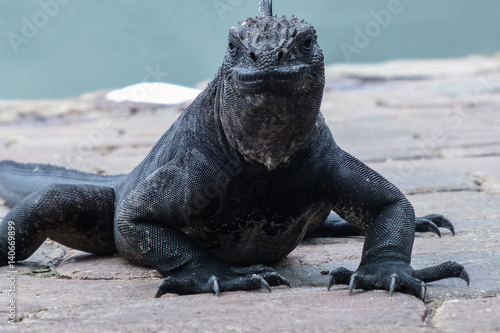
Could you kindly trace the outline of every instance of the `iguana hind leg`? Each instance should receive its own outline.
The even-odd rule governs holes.
[[[363,233],[357,228],[343,219],[335,213],[331,212],[322,224],[312,230],[307,232],[306,237],[316,237],[320,238],[325,237],[336,237],[359,236],[363,236]],[[454,227],[450,220],[441,214],[432,214],[421,217],[416,217],[415,221],[416,227],[416,232],[431,232],[441,237],[441,233],[439,228],[444,228],[450,230],[453,236],[455,234]]]
[[[307,232],[305,237],[307,238],[318,237],[316,238],[335,237],[360,236],[364,235],[360,229],[344,220],[337,214],[331,211],[325,221],[315,228]]]
[[[114,192],[112,188],[89,185],[67,185],[57,184],[48,186],[33,193],[18,203],[5,217],[0,224],[0,264],[6,264],[8,260],[9,245],[15,248],[15,261],[20,261],[26,259],[48,238],[75,249],[98,254],[108,254],[116,252],[113,236]]]

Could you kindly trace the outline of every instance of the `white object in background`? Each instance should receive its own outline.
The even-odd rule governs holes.
[[[125,87],[121,89],[112,91],[106,94],[106,99],[111,101],[120,102],[128,101],[132,102],[149,103],[173,105],[194,100],[201,91],[201,90],[165,83],[155,83],[145,82]]]

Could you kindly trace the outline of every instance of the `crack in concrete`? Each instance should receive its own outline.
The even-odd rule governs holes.
[[[482,192],[484,191],[480,188],[476,188],[463,187],[459,188],[423,188],[405,192],[404,194],[407,196],[417,195],[424,194],[443,193],[456,192]]]
[[[426,311],[425,311],[423,316],[422,319],[423,324],[427,326],[430,326],[430,324],[429,322],[434,312],[434,310],[432,308],[426,307]]]

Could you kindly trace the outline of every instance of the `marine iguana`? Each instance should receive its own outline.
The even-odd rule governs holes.
[[[168,293],[186,294],[256,289],[290,283],[271,267],[263,265],[279,261],[289,254],[306,235],[319,237],[354,235],[366,235],[360,266],[355,272],[342,268],[331,270],[328,290],[334,284],[348,284],[350,289],[383,289],[408,293],[424,299],[426,290],[425,282],[458,276],[469,283],[469,276],[462,265],[452,262],[418,270],[411,268],[410,261],[415,231],[432,231],[439,234],[439,226],[453,230],[451,222],[443,216],[435,214],[416,218],[411,204],[398,188],[337,145],[320,112],[325,78],[323,57],[313,26],[294,16],[289,18],[273,16],[271,1],[262,0],[258,17],[249,18],[230,29],[227,52],[216,76],[160,139],[144,160],[129,175],[101,176],[49,165],[0,162],[0,194],[12,208],[0,225],[0,264],[27,259],[47,237],[73,248],[97,254],[119,253],[134,263],[152,266],[164,277],[155,297]]]

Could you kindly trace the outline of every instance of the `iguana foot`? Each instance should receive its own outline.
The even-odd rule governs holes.
[[[330,279],[328,285],[328,290],[335,284],[345,284],[349,285],[349,291],[352,296],[354,289],[374,290],[372,289],[384,289],[389,291],[391,296],[394,291],[399,291],[412,294],[424,300],[426,287],[424,282],[413,277],[412,274],[412,268],[407,264],[400,262],[386,262],[384,263],[376,263],[360,266],[356,272],[354,272],[342,267],[330,272]]]
[[[252,266],[246,267],[229,266],[229,269],[222,275],[212,275],[207,279],[202,277],[198,278],[193,274],[190,278],[169,276],[162,281],[159,286],[155,296],[157,298],[167,293],[173,293],[183,295],[187,294],[206,293],[214,292],[218,297],[222,291],[250,290],[254,290],[262,287],[271,292],[271,286],[285,285],[290,287],[290,283],[273,269],[264,265],[256,265]]]
[[[439,265],[419,270],[413,270],[408,264],[401,262],[385,262],[383,263],[376,263],[360,266],[356,272],[341,267],[330,272],[330,279],[328,283],[328,291],[335,284],[348,284],[351,296],[355,288],[367,290],[378,289],[388,290],[391,296],[396,291],[412,294],[425,301],[426,287],[425,282],[429,282],[447,278],[457,277],[463,279],[469,285],[470,280],[468,274],[463,266],[455,262],[449,262]]]
[[[432,232],[436,234],[441,238],[441,233],[439,228],[445,228],[451,231],[451,232],[454,237],[455,233],[454,228],[452,222],[447,218],[443,215],[439,214],[430,214],[422,217],[418,217],[415,219],[416,227],[416,232]]]

